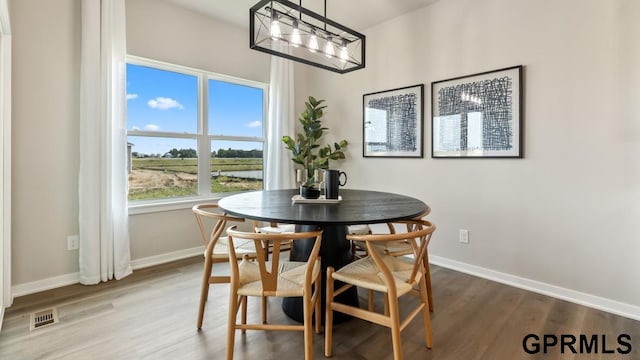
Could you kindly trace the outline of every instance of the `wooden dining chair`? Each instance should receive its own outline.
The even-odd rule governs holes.
[[[241,223],[246,221],[242,218],[233,217],[217,211],[218,207],[217,204],[209,203],[192,206],[192,210],[196,218],[197,224],[205,246],[204,258],[205,257],[197,324],[198,329],[202,328],[205,307],[208,297],[210,284],[230,283],[230,276],[213,276],[213,265],[217,263],[229,262],[229,247],[228,238],[221,236],[229,222]],[[244,256],[252,257],[256,256],[252,241],[236,239],[234,252],[240,260]],[[263,316],[266,316],[266,310],[263,305]]]
[[[227,230],[229,242],[229,256],[231,267],[230,302],[228,319],[227,360],[232,360],[234,351],[235,335],[236,330],[242,330],[243,334],[247,330],[295,330],[304,332],[304,351],[306,360],[312,360],[312,329],[313,317],[315,313],[315,332],[320,334],[321,320],[321,264],[318,256],[323,231],[275,234],[238,231],[234,226]],[[247,298],[252,296],[263,297],[301,297],[303,301],[303,325],[279,324],[247,324],[246,305]],[[281,259],[282,245],[291,241],[305,240],[313,238],[313,246],[307,261],[285,261]],[[245,258],[240,262],[230,261],[238,256],[234,250],[236,239],[248,239],[253,242],[256,259]],[[242,304],[242,311],[240,324],[236,319]],[[271,260],[267,261],[268,249],[271,249]]]
[[[425,341],[428,348],[432,348],[432,334],[424,264],[427,247],[435,230],[435,226],[429,221],[416,219],[402,222],[407,225],[407,232],[389,234],[347,235],[347,239],[366,243],[368,255],[345,266],[336,271],[331,267],[327,267],[326,284],[325,356],[332,356],[332,336],[333,312],[338,311],[391,329],[394,359],[402,360],[401,331],[421,312],[424,321]],[[385,297],[385,313],[379,313],[370,309],[366,310],[336,302],[335,297],[354,286],[383,293]],[[411,245],[415,254],[413,258],[392,256],[380,250],[380,244],[406,239]],[[399,298],[414,291],[414,286],[418,287],[420,302],[401,322],[399,308]],[[334,290],[334,281],[344,282],[342,286]]]
[[[405,256],[414,254],[414,250],[409,242],[405,239],[401,240],[381,243],[376,243],[375,246],[380,250],[391,256]],[[430,268],[428,258],[428,249],[425,254],[425,279],[427,286],[427,292],[429,300],[429,308],[430,312],[434,312],[434,304],[430,271]],[[352,241],[353,253],[360,257],[366,256],[367,250],[364,242]],[[430,214],[432,208],[427,208],[427,210],[414,219],[423,219]],[[386,223],[388,233],[396,233],[394,223]],[[373,296],[371,290],[369,293],[369,308],[371,309],[373,305]],[[374,231],[380,228],[372,224],[370,228],[369,234],[374,233],[381,233]],[[357,235],[362,235],[362,233],[353,233]],[[405,224],[408,228],[411,225]]]

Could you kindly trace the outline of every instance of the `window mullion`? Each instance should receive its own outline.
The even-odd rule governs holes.
[[[198,78],[198,129],[198,139],[197,143],[198,149],[198,193],[201,195],[211,195],[211,140],[207,134],[208,132],[208,79],[205,73],[201,73]]]

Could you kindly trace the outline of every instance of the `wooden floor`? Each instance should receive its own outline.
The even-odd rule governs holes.
[[[18,298],[7,311],[0,337],[0,359],[30,360],[35,359],[223,359],[225,355],[227,285],[212,286],[202,331],[196,331],[196,321],[202,258],[193,258],[138,271],[124,280],[89,287],[76,285]],[[436,310],[432,315],[434,346],[431,350],[425,348],[422,324],[418,317],[402,334],[405,359],[470,360],[480,359],[640,359],[640,323],[632,320],[446,269],[432,266],[432,275]],[[388,329],[357,320],[353,320],[334,326],[334,359],[392,359],[391,338]],[[271,332],[255,331],[236,336],[235,359],[303,359],[303,340],[301,332]],[[529,355],[523,351],[523,337],[529,333],[548,334],[599,335],[598,354],[562,354],[558,345],[545,354]],[[49,307],[57,307],[60,317],[60,323],[29,332],[29,313]],[[607,350],[618,348],[617,337],[621,334],[630,334],[631,354],[602,354],[602,339],[605,334]],[[286,321],[277,299],[269,303],[269,322]],[[323,359],[323,335],[314,335],[314,358]],[[250,320],[259,318],[259,305],[254,301],[249,304]],[[408,297],[405,302],[416,301]]]

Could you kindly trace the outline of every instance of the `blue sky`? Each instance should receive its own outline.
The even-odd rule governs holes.
[[[197,133],[197,77],[133,64],[127,64],[127,129],[158,132]],[[209,134],[258,137],[262,136],[263,96],[263,89],[214,80],[208,80],[209,88],[208,104],[209,108]],[[128,141],[134,144],[133,151],[148,154],[164,154],[172,148],[196,148],[195,140],[181,139],[142,137],[130,137]],[[261,143],[243,142],[217,142],[212,145],[213,151],[219,148],[250,149],[261,148]]]

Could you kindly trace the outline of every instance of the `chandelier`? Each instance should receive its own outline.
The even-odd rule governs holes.
[[[365,36],[338,23],[326,18],[326,0],[324,2],[324,17],[301,6],[302,0],[298,4],[285,0],[261,0],[250,9],[250,48],[342,74],[365,67]]]

